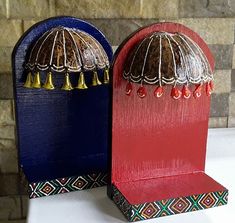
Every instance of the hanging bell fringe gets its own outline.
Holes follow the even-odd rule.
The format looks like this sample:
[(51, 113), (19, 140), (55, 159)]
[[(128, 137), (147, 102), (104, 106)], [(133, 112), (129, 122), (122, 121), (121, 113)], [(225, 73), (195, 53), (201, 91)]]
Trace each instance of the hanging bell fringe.
[(87, 89), (88, 88), (85, 82), (84, 74), (85, 73), (81, 72), (79, 77), (77, 86), (74, 88), (79, 89)]
[(189, 99), (191, 96), (191, 92), (188, 87), (189, 86), (184, 85), (182, 89), (182, 97), (186, 99)]
[(94, 71), (93, 74), (92, 82), (92, 86), (97, 86), (102, 84), (99, 79), (98, 76), (97, 71)]
[(29, 72), (26, 79), (25, 83), (24, 83), (23, 87), (28, 88), (32, 88), (33, 78), (31, 72)]
[(211, 86), (209, 82), (207, 82), (206, 85), (206, 95), (209, 96), (211, 95), (212, 91)]
[(60, 88), (63, 90), (69, 91), (73, 89), (72, 85), (69, 78), (69, 74), (67, 72), (65, 75), (63, 86)]
[(141, 85), (137, 91), (137, 95), (141, 98), (143, 98), (147, 95), (146, 90), (143, 86), (142, 87)]
[(32, 87), (35, 88), (41, 88), (41, 86), (40, 75), (38, 71), (34, 76)]
[[(187, 85), (182, 86), (182, 90), (179, 89), (175, 86), (172, 87), (171, 93), (171, 97), (174, 97), (172, 98), (177, 99), (181, 98), (189, 99), (193, 94), (194, 98), (198, 98), (201, 96), (202, 92), (202, 84), (197, 84), (195, 87), (195, 89), (192, 93)], [(164, 93), (164, 89), (162, 86), (158, 86), (154, 91), (154, 96), (158, 98), (161, 97)], [(143, 87), (145, 86), (140, 86), (137, 91), (137, 95), (141, 98), (144, 98), (147, 94), (146, 89)], [(207, 83), (206, 84), (206, 93), (209, 97), (211, 95), (213, 87), (213, 82), (211, 81)], [(125, 91), (126, 95), (130, 96), (133, 90), (133, 87), (131, 82), (128, 82), (126, 86)]]
[(164, 91), (162, 86), (158, 86), (155, 90), (154, 92), (154, 96), (158, 98), (162, 96)]
[(174, 87), (172, 87), (171, 94), (171, 96), (175, 99), (179, 99), (181, 97), (182, 93), (178, 88)]
[(48, 89), (46, 90), (51, 90), (55, 89), (52, 78), (52, 74), (53, 73), (49, 72), (47, 74), (46, 80), (43, 86), (43, 88)]
[(126, 95), (130, 96), (133, 89), (132, 85), (129, 81), (126, 86), (126, 87), (125, 91)]
[(107, 68), (105, 68), (104, 73), (104, 79), (103, 83), (106, 84), (110, 83), (109, 82), (109, 69)]
[(199, 84), (197, 85), (196, 86), (196, 87), (193, 93), (194, 98), (199, 98), (201, 95), (202, 86), (203, 85)]

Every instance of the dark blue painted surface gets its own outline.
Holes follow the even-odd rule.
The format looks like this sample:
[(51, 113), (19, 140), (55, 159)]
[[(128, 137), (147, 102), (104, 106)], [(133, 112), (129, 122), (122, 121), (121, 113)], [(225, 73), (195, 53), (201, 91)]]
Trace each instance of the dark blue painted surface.
[[(91, 87), (86, 90), (74, 90), (69, 92), (58, 89), (52, 91), (48, 91), (44, 89), (27, 89), (22, 87), (26, 76), (23, 65), (24, 65), (27, 52), (32, 45), (43, 33), (52, 28), (60, 25), (72, 28), (76, 28), (83, 30), (96, 38), (105, 49), (110, 61), (112, 58), (112, 50), (110, 45), (100, 31), (90, 24), (72, 17), (59, 17), (46, 20), (37, 24), (27, 31), (19, 41), (16, 46), (12, 54), (16, 111), (19, 154), (20, 164), (29, 182), (35, 182), (69, 176), (82, 175), (94, 172), (107, 172), (108, 123), (110, 118), (108, 117), (109, 103), (109, 85), (103, 85), (96, 87)], [(52, 77), (56, 85), (62, 84), (64, 76), (61, 72)], [(71, 79), (74, 85), (76, 84), (78, 75), (71, 73)], [(91, 74), (86, 74), (86, 84), (91, 83)], [(45, 80), (45, 74), (41, 74), (42, 80)]]

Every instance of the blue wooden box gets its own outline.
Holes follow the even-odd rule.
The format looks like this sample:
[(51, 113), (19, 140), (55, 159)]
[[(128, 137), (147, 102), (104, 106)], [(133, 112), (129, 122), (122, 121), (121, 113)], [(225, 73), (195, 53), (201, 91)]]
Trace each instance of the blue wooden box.
[[(78, 29), (84, 31), (92, 36), (101, 44), (107, 55), (110, 63), (112, 59), (112, 49), (105, 37), (99, 30), (92, 25), (86, 22), (73, 17), (54, 17), (38, 23), (29, 29), (21, 38), (16, 45), (12, 54), (12, 59), (15, 103), (16, 111), (17, 130), (19, 154), (19, 163), (29, 183), (29, 197), (32, 198), (51, 195), (101, 186), (106, 184), (107, 164), (108, 131), (109, 115), (108, 115), (110, 96), (109, 91), (110, 86), (106, 84), (84, 90), (63, 91), (60, 89), (49, 91), (42, 88), (38, 89), (28, 89), (23, 87), (27, 74), (25, 70), (25, 65), (28, 52), (32, 47), (32, 44), (47, 31), (54, 27), (61, 26)], [(91, 81), (91, 75), (87, 75), (88, 83)], [(60, 74), (55, 81), (60, 81)], [(71, 81), (74, 84), (76, 80), (72, 78)]]

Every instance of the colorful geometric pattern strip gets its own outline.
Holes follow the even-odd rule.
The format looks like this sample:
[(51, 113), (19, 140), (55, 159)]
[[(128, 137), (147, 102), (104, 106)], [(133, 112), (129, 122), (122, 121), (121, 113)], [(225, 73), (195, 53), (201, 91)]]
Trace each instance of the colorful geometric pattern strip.
[(40, 197), (53, 195), (70, 192), (80, 190), (88, 189), (102, 186), (107, 185), (107, 174), (105, 173), (92, 173), (94, 174), (90, 174), (82, 176), (77, 176), (61, 178), (51, 180), (42, 182), (32, 183), (29, 184), (29, 198), (36, 198)]
[(112, 199), (127, 219), (127, 220), (132, 222), (142, 220), (177, 214), (182, 213), (210, 208), (227, 204), (228, 196), (228, 190), (212, 192), (197, 195), (193, 195), (185, 197), (181, 197), (170, 199), (163, 200), (135, 205), (131, 205), (125, 198), (117, 188), (114, 185), (112, 186), (113, 190)]

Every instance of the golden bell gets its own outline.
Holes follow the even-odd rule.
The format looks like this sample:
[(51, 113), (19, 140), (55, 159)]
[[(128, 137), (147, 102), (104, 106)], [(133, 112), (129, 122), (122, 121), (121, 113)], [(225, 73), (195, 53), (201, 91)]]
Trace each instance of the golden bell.
[(29, 72), (27, 76), (26, 81), (23, 86), (23, 87), (28, 88), (32, 88), (33, 77), (32, 76), (31, 72)]
[(48, 72), (45, 83), (44, 82), (43, 88), (48, 89), (46, 90), (51, 90), (55, 89), (54, 85), (53, 84), (52, 77), (52, 73), (50, 72)]
[(102, 83), (107, 84), (109, 83), (109, 71), (107, 67), (104, 71), (104, 82)]
[(88, 88), (85, 82), (84, 74), (85, 73), (81, 72), (79, 77), (77, 86), (74, 88), (81, 89), (87, 89)]
[(92, 82), (92, 86), (102, 85), (100, 84), (102, 84), (98, 78), (98, 75), (96, 71), (94, 71), (93, 74)]
[(67, 73), (66, 72), (64, 82), (62, 87), (60, 88), (63, 90), (69, 91), (73, 89), (72, 85), (69, 78), (69, 74)]
[(32, 87), (35, 88), (41, 88), (41, 86), (40, 75), (38, 71), (34, 76)]

